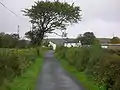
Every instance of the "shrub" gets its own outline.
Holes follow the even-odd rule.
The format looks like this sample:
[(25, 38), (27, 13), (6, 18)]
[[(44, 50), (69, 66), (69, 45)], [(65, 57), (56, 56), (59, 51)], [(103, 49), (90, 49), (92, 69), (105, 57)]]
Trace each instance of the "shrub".
[(112, 54), (108, 54), (104, 57), (105, 58), (98, 62), (98, 63), (96, 67), (95, 71), (97, 75), (97, 80), (101, 83), (105, 85), (107, 90), (120, 90), (120, 56), (119, 56), (115, 54), (111, 55)]
[(57, 55), (61, 58), (66, 58), (67, 48), (62, 46), (61, 47), (57, 47), (55, 52), (56, 52)]
[(77, 50), (74, 48), (69, 48), (66, 53), (66, 56), (65, 56), (68, 61), (71, 65), (74, 65), (76, 61), (77, 52), (76, 54)]
[(86, 69), (88, 61), (89, 61), (89, 49), (87, 48), (83, 48), (85, 47), (77, 49), (77, 53), (76, 51), (77, 56), (76, 67), (79, 71), (84, 71)]
[(36, 57), (36, 54), (34, 49), (29, 50), (29, 49), (20, 50), (14, 49), (0, 49), (0, 86), (4, 84), (4, 81), (8, 80), (9, 81), (13, 79), (15, 77), (21, 76), (21, 75), (25, 70), (25, 69), (31, 65), (33, 63), (32, 58), (32, 57)]
[[(98, 43), (95, 44), (89, 47), (89, 59), (88, 57), (89, 60), (87, 64), (87, 67), (85, 71), (86, 73), (92, 75), (90, 74), (94, 74), (94, 70), (93, 72), (94, 67), (97, 63), (98, 61), (99, 63), (99, 59), (100, 61), (103, 57), (104, 55), (104, 51), (103, 53), (102, 49)], [(86, 55), (87, 55), (87, 54), (86, 53)]]

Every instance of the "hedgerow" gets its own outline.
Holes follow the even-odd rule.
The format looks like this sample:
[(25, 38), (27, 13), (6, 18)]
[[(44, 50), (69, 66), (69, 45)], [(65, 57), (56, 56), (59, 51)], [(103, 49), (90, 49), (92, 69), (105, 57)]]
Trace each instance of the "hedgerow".
[(102, 49), (99, 44), (95, 44), (93, 45), (92, 45), (88, 47), (75, 47), (77, 48), (71, 47), (72, 48), (61, 47), (57, 48), (56, 53), (57, 53), (57, 57), (59, 57), (63, 59), (68, 61), (69, 63), (70, 64), (74, 66), (79, 72), (83, 72), (87, 75), (88, 75), (92, 76), (97, 83), (105, 87), (106, 89), (107, 90), (120, 90), (120, 56), (119, 51), (112, 50)]
[(26, 69), (27, 68), (31, 65), (32, 65), (32, 64), (37, 56), (35, 49), (22, 49), (24, 50), (16, 49), (0, 49), (0, 86), (5, 85), (3, 84), (7, 81), (9, 81), (13, 80), (13, 78), (21, 76), (22, 74)]

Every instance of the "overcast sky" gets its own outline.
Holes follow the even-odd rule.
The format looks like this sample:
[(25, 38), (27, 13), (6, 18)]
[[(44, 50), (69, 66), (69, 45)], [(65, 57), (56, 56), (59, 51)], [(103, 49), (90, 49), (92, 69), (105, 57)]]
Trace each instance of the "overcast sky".
[[(68, 37), (75, 37), (79, 34), (83, 34), (85, 32), (90, 31), (95, 33), (96, 37), (112, 37), (114, 32), (114, 35), (120, 37), (120, 0), (59, 0), (61, 1), (65, 1), (69, 3), (75, 2), (75, 5), (77, 5), (81, 7), (82, 11), (82, 20), (79, 24), (75, 24), (69, 27), (68, 27), (67, 31), (68, 33)], [(20, 16), (22, 18), (17, 17), (7, 10), (2, 6), (0, 4), (0, 32), (4, 32), (11, 33), (17, 32), (17, 25), (20, 25), (20, 35), (23, 36), (24, 36), (24, 33), (30, 30), (30, 26), (29, 19), (23, 16), (23, 13), (20, 11), (25, 8), (29, 8), (33, 4), (35, 0), (0, 0), (0, 2), (4, 3), (6, 6)], [(54, 35), (53, 35), (49, 35), (49, 37), (58, 37)]]

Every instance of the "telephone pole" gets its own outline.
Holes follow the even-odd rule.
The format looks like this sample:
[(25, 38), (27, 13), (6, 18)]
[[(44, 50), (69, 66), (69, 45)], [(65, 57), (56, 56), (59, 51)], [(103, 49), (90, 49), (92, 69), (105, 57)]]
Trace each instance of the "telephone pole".
[(20, 38), (19, 31), (20, 33), (20, 26), (18, 24), (18, 31), (17, 29), (18, 39)]
[(113, 31), (113, 37), (115, 37), (115, 33)]

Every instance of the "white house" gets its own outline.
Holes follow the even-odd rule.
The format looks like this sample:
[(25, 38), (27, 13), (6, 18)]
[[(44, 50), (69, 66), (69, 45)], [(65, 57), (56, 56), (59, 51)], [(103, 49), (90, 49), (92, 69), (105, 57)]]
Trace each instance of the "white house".
[(49, 40), (49, 45), (47, 46), (52, 46), (54, 51), (56, 48), (56, 44), (50, 41)]
[(56, 46), (60, 46), (71, 47), (77, 47), (81, 46), (81, 42), (77, 42), (75, 39), (71, 38), (64, 39), (60, 38), (51, 38), (47, 39), (44, 40), (47, 40), (49, 42), (49, 46), (52, 46), (54, 51), (56, 48)]
[(66, 47), (80, 47), (81, 46), (81, 42), (80, 41), (78, 42), (65, 42), (64, 45)]

